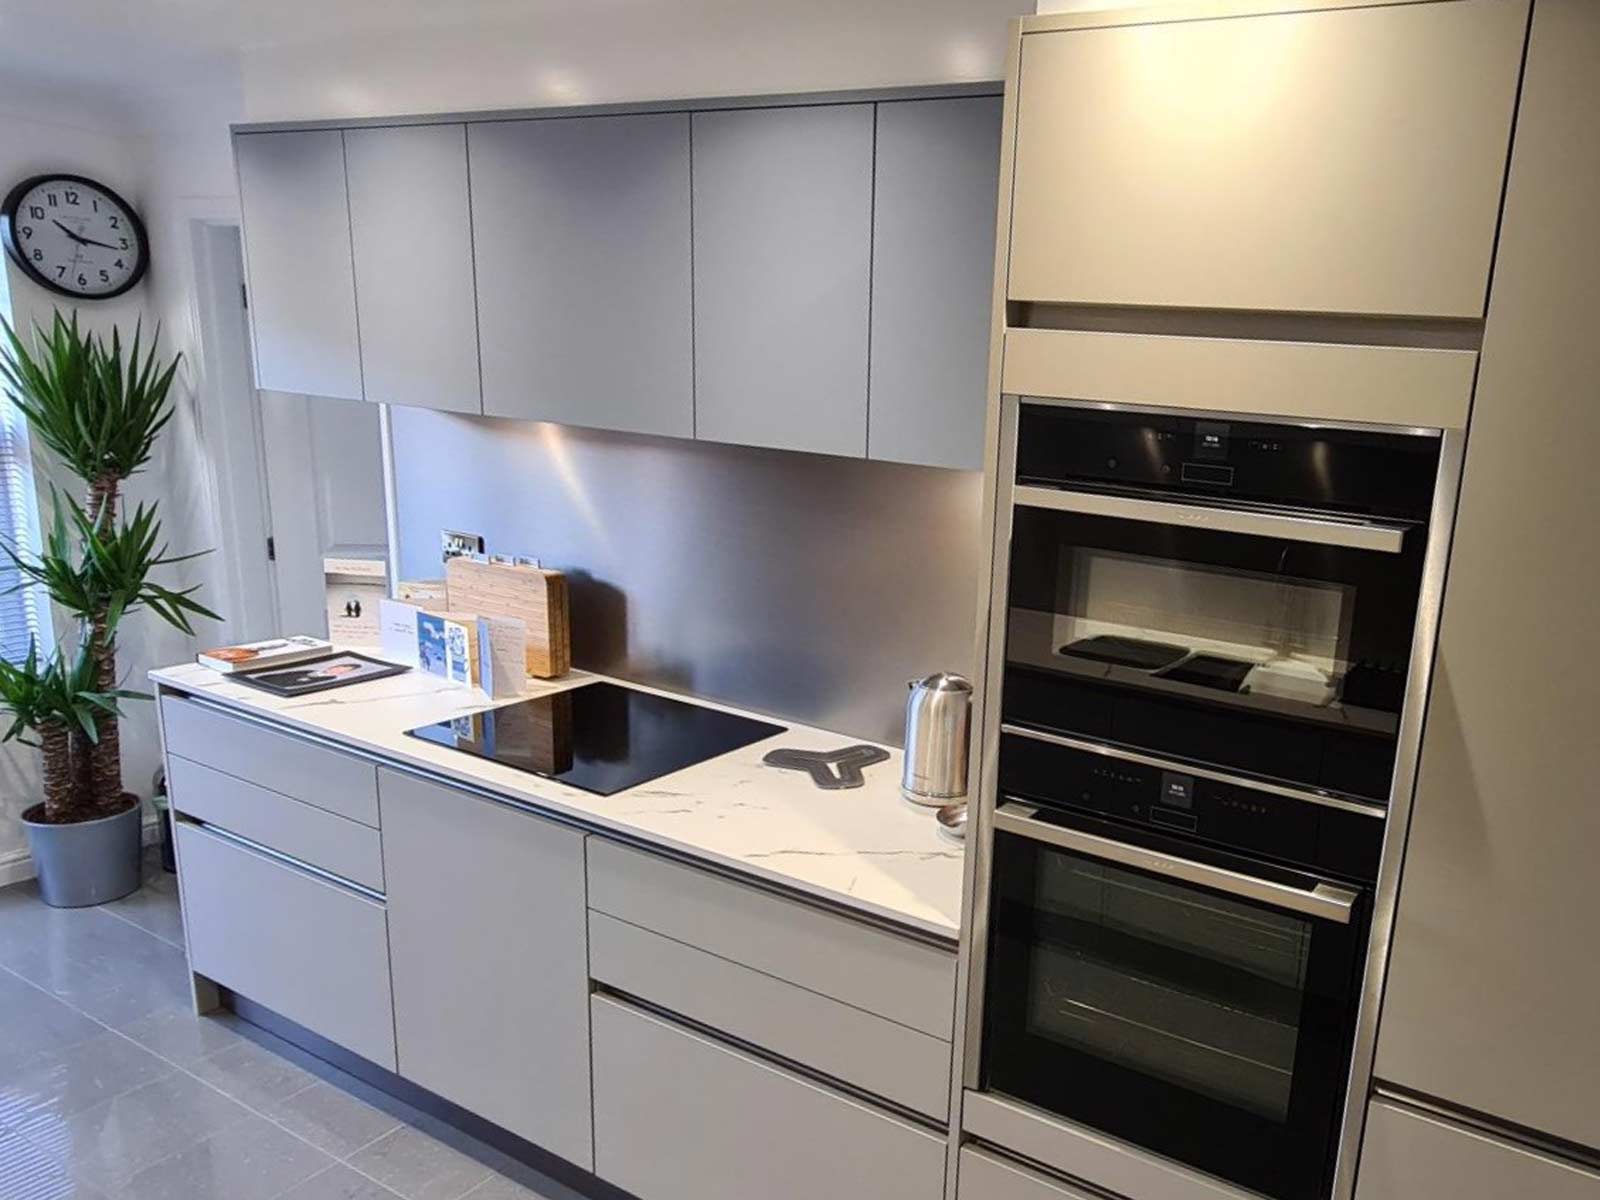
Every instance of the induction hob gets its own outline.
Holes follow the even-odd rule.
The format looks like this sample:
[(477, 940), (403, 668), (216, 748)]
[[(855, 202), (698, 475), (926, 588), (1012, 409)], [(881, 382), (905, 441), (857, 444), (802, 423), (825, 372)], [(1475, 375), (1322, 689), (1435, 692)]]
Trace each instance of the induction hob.
[(595, 682), (408, 731), (409, 735), (602, 795), (609, 795), (784, 732), (786, 727), (611, 683)]

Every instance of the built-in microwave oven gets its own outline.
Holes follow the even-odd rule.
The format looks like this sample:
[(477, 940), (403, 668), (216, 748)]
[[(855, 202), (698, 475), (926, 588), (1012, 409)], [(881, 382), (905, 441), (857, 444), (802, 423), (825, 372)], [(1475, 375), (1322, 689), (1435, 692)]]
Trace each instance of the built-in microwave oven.
[(1382, 804), (1389, 793), (1441, 444), (1438, 437), (1023, 404), (1018, 419), (1002, 713), (1007, 724), (1137, 749), (1311, 792)]
[(983, 905), (981, 1033), (970, 1087), (989, 1096), (1273, 1200), (1325, 1200), (1333, 1186), (1391, 796), (1413, 697), (1417, 626), (1438, 541), (1431, 537), (1446, 439), (1438, 432), (1008, 399), (1005, 573), (995, 601), (1003, 662), (991, 680), (992, 844)]

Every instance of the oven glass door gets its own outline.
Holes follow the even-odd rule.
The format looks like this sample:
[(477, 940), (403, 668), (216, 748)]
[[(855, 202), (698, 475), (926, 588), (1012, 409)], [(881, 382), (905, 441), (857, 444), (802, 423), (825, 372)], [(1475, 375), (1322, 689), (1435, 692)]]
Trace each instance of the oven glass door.
[(983, 1086), (1269, 1196), (1297, 1200), (1326, 1196), (1346, 1080), (1367, 919), (1363, 892), (1289, 873), (1244, 874), (1224, 857), (1153, 835), (1137, 845), (1106, 837), (1096, 822), (1038, 813), (1010, 802), (996, 816), (993, 906), (983, 1044)]
[(1425, 524), (1331, 516), (1264, 507), (1024, 486), (1015, 489), (1003, 707), (1006, 722), (1114, 744), (1336, 795), (1382, 803), (1388, 798), (1425, 552)]

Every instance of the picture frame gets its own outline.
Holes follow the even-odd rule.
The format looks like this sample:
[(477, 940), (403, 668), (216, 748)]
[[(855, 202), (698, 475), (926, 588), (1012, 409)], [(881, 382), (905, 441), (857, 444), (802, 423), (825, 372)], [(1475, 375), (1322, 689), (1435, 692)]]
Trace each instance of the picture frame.
[(406, 673), (411, 667), (370, 657), (356, 652), (342, 651), (327, 656), (279, 668), (232, 676), (230, 680), (285, 698), (294, 698)]

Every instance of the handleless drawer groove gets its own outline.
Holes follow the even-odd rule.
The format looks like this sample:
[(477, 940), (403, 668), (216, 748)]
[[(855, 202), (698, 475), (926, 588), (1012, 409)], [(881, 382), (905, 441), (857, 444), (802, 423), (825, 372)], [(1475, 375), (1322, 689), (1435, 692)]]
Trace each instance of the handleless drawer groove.
[(946, 1042), (952, 1038), (956, 960), (953, 952), (673, 861), (593, 837), (588, 844), (589, 908), (621, 921)]
[(215, 826), (378, 893), (385, 891), (380, 835), (377, 829), (172, 754), (168, 761), (168, 784), (174, 810), (205, 823)]
[(387, 914), (384, 904), (234, 842), (227, 836), (186, 822), (177, 824), (176, 837), (189, 958), (192, 970), (269, 1008), (390, 1071), (397, 1070), (388, 955)]
[(601, 913), (591, 912), (589, 924), (590, 972), (593, 980), (757, 1048), (941, 1122), (948, 1118), (950, 1042)]
[(375, 829), (380, 825), (375, 766), (367, 761), (218, 711), (197, 700), (167, 694), (160, 701), (166, 752)]

